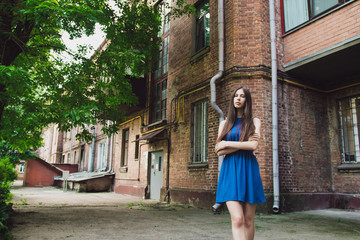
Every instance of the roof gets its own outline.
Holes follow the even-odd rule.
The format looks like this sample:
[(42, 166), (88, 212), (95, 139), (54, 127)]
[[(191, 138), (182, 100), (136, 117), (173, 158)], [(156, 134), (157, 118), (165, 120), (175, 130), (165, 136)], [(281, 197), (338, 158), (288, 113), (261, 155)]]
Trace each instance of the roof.
[(162, 129), (146, 134), (142, 135), (141, 137), (134, 141), (147, 140), (153, 139), (161, 133), (165, 131), (167, 129)]

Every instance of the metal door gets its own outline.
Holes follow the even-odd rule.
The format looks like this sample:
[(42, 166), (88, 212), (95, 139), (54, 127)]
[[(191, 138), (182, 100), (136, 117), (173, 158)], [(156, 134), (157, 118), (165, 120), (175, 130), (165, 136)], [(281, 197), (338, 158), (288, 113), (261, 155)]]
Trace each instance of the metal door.
[(162, 150), (157, 152), (151, 152), (150, 155), (150, 198), (153, 199), (160, 199), (160, 189), (162, 188), (163, 178), (163, 154)]

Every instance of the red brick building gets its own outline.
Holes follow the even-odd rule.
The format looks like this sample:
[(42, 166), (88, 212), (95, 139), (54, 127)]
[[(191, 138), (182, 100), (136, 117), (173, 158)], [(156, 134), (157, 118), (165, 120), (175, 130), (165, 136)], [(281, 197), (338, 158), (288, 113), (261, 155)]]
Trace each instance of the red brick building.
[[(285, 211), (333, 207), (342, 208), (360, 208), (360, 146), (359, 142), (360, 100), (360, 1), (348, 0), (315, 1), (311, 0), (275, 0), (275, 23), (277, 60), (278, 128), (278, 143), (280, 198), (280, 210)], [(96, 136), (92, 145), (71, 141), (72, 136), (56, 133), (51, 136), (63, 146), (56, 146), (58, 157), (53, 157), (54, 151), (48, 154), (49, 158), (66, 163), (70, 159), (84, 170), (99, 170), (113, 171), (115, 175), (113, 190), (117, 192), (205, 207), (210, 207), (215, 199), (218, 171), (218, 158), (213, 151), (218, 129), (219, 116), (211, 106), (210, 80), (219, 72), (219, 44), (223, 40), (219, 35), (218, 0), (191, 0), (197, 10), (196, 16), (168, 19), (164, 10), (163, 42), (158, 63), (153, 73), (134, 82), (134, 90), (139, 96), (141, 104), (130, 110), (127, 120), (121, 124), (121, 129), (117, 135), (106, 138), (95, 125)], [(256, 153), (259, 163), (264, 187), (268, 202), (261, 207), (271, 209), (273, 200), (272, 89), (269, 0), (224, 0), (224, 71), (216, 83), (216, 103), (224, 112), (232, 91), (239, 86), (247, 86), (252, 93), (254, 114), (262, 120), (261, 141)]]

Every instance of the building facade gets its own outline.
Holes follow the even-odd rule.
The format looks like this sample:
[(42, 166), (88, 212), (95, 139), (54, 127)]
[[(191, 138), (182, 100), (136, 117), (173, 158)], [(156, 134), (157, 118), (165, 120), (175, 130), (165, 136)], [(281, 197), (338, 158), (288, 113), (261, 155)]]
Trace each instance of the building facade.
[[(144, 104), (130, 110), (118, 133), (109, 137), (101, 133), (101, 127), (94, 126), (95, 136), (92, 144), (76, 142), (72, 133), (59, 133), (54, 127), (45, 137), (45, 146), (41, 156), (51, 162), (79, 164), (79, 171), (113, 171), (115, 175), (113, 188), (114, 192), (205, 207), (210, 207), (215, 199), (219, 166), (219, 160), (214, 151), (219, 123), (219, 115), (212, 107), (210, 81), (219, 71), (219, 43), (223, 41), (220, 35), (218, 0), (189, 0), (196, 7), (196, 15), (179, 17), (175, 19), (169, 18), (165, 9), (161, 35), (163, 40), (158, 62), (153, 72), (134, 84), (137, 94)], [(360, 70), (358, 66), (360, 54), (360, 1), (346, 0), (319, 1), (313, 0), (275, 0), (275, 21), (277, 64), (278, 113), (280, 205), (281, 211), (288, 211), (334, 207), (360, 209), (360, 146), (359, 142), (360, 100)], [(230, 95), (239, 86), (246, 86), (252, 93), (254, 115), (262, 121), (260, 145), (256, 153), (268, 202), (262, 205), (263, 209), (271, 209), (273, 200), (272, 93), (269, 0), (224, 0), (224, 70), (216, 85), (216, 103), (225, 114)]]

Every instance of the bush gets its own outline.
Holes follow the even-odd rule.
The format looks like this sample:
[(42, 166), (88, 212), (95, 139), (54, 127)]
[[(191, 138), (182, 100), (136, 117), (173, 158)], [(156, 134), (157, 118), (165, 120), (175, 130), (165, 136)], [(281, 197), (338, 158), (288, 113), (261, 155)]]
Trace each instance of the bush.
[(8, 228), (11, 208), (10, 209), (9, 205), (11, 198), (10, 187), (13, 181), (17, 179), (17, 172), (15, 171), (15, 167), (10, 158), (11, 157), (0, 156), (0, 239), (12, 239), (12, 236)]

